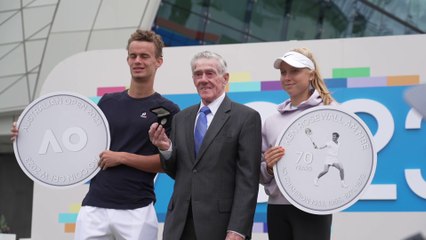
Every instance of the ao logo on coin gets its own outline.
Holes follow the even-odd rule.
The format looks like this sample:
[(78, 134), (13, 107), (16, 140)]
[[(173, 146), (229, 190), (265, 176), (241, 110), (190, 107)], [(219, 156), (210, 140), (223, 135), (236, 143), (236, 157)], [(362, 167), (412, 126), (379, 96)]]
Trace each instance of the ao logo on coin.
[(69, 187), (84, 183), (91, 179), (100, 170), (98, 166), (99, 154), (103, 151), (109, 149), (110, 139), (108, 122), (100, 109), (89, 99), (74, 93), (58, 92), (40, 97), (26, 107), (17, 122), (19, 133), (14, 145), (14, 151), (18, 162), (23, 171), (34, 181), (43, 185), (54, 187)]
[(276, 144), (285, 148), (285, 156), (274, 166), (274, 174), (279, 188), (284, 196), (294, 205), (304, 211), (314, 214), (328, 214), (344, 210), (356, 202), (371, 182), (375, 172), (377, 156), (369, 129), (359, 117), (341, 108), (328, 106), (321, 106), (306, 110), (296, 117), (283, 132), (278, 139)]

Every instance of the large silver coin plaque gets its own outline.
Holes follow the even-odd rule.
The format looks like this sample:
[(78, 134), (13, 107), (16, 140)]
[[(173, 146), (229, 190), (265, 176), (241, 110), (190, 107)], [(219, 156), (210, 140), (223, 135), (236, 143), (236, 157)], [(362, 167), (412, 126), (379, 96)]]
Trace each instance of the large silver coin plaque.
[(37, 183), (54, 188), (61, 188), (70, 187), (85, 183), (96, 175), (100, 169), (98, 165), (99, 155), (102, 151), (109, 149), (110, 141), (110, 136), (108, 123), (103, 113), (96, 104), (88, 98), (75, 93), (65, 92), (55, 92), (40, 97), (28, 105), (17, 120), (18, 136), (13, 145), (16, 158), (20, 166), (27, 176)]
[(372, 139), (372, 134), (366, 125), (358, 116), (339, 107), (325, 106), (320, 106), (306, 110), (293, 119), (277, 140), (276, 146), (281, 145), (285, 150), (285, 154), (282, 158), (274, 167), (274, 174), (279, 188), (283, 195), (296, 207), (306, 212), (319, 215), (339, 212), (353, 205), (362, 195), (374, 177), (377, 156)]

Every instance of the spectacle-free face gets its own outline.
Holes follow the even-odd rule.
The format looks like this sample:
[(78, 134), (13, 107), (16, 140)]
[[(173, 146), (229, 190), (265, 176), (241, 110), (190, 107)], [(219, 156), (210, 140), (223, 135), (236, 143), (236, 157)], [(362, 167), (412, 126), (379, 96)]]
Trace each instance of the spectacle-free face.
[(127, 61), (130, 68), (131, 75), (133, 80), (140, 81), (153, 80), (155, 75), (156, 70), (160, 67), (163, 61), (162, 57), (156, 57), (155, 52), (155, 47), (154, 43), (150, 42), (142, 41), (132, 41), (129, 46), (128, 50), (128, 54)]
[(226, 84), (228, 83), (229, 75), (228, 73), (221, 73), (219, 70), (219, 62), (215, 59), (211, 59), (203, 58), (197, 60), (194, 67), (192, 76), (194, 84), (197, 89), (197, 91), (205, 105), (208, 105), (224, 93)]
[(333, 141), (337, 141), (339, 137), (338, 134), (334, 133), (332, 135), (332, 139)]
[(313, 77), (313, 71), (307, 68), (295, 68), (283, 61), (282, 61), (280, 65), (280, 79), (283, 90), (287, 92), (291, 98), (292, 104), (296, 106), (302, 102), (308, 99), (310, 95), (309, 91), (310, 87), (310, 82)]

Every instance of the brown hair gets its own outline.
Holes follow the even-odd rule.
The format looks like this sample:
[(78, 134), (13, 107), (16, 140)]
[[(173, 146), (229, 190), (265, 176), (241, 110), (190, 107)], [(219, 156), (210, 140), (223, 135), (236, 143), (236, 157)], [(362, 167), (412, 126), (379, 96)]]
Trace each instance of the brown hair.
[(148, 30), (143, 30), (139, 29), (132, 33), (131, 35), (129, 39), (128, 38), (128, 43), (126, 48), (128, 51), (131, 42), (136, 41), (143, 41), (150, 42), (154, 43), (156, 50), (156, 57), (162, 57), (163, 55), (162, 50), (164, 46), (164, 43), (160, 35), (159, 35), (152, 31)]

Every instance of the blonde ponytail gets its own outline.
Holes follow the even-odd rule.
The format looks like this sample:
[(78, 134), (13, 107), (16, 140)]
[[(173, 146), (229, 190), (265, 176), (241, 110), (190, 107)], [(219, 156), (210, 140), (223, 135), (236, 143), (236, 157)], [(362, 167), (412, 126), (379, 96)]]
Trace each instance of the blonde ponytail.
[(332, 102), (335, 101), (328, 89), (320, 73), (319, 68), (313, 55), (311, 51), (307, 48), (297, 48), (292, 50), (293, 51), (300, 53), (306, 56), (307, 57), (314, 63), (315, 67), (314, 73), (314, 77), (311, 82), (312, 88), (316, 89), (323, 101), (324, 105), (328, 105)]

